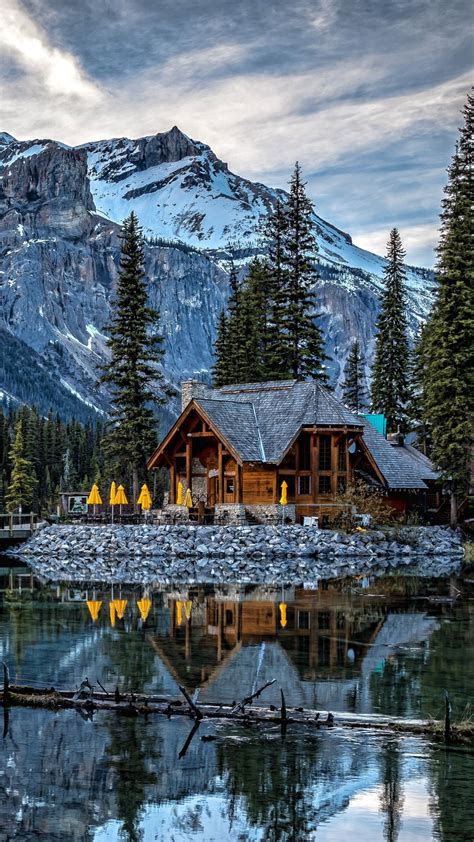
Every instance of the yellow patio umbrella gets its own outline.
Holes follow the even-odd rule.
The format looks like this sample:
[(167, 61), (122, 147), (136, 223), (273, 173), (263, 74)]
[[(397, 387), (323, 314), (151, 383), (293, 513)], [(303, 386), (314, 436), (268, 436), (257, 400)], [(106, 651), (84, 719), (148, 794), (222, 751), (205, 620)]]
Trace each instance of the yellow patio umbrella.
[(116, 492), (116, 484), (114, 480), (111, 484), (110, 488), (109, 497), (109, 504), (111, 508), (112, 522), (113, 524), (114, 516), (114, 511)]
[(109, 609), (110, 623), (112, 627), (115, 627), (116, 617), (116, 610), (115, 605), (113, 600), (109, 604)]
[(182, 612), (183, 604), (181, 601), (177, 601), (176, 604), (176, 622), (179, 627), (182, 623)]
[(91, 617), (94, 622), (97, 621), (101, 606), (102, 602), (98, 600), (87, 600), (87, 606)]
[(185, 608), (185, 615), (187, 620), (189, 621), (191, 617), (192, 606), (192, 602), (191, 600), (187, 600), (184, 604)]
[(94, 483), (92, 487), (87, 501), (88, 505), (93, 505), (93, 510), (94, 516), (96, 511), (96, 505), (102, 504), (102, 501), (97, 484)]
[(280, 627), (285, 628), (287, 624), (287, 617), (286, 615), (287, 607), (286, 603), (282, 602), (281, 601), (279, 605), (280, 615)]
[(114, 599), (113, 603), (114, 603), (115, 608), (117, 616), (119, 619), (123, 619), (127, 603), (127, 600), (123, 599)]
[(120, 505), (120, 516), (122, 513), (122, 505), (126, 505), (128, 502), (124, 489), (123, 485), (119, 485), (115, 497), (115, 505)]
[(137, 605), (143, 622), (147, 620), (152, 604), (151, 599), (143, 596), (141, 600), (137, 601)]
[(186, 492), (185, 501), (185, 505), (188, 509), (192, 508), (193, 504), (191, 490), (188, 488)]
[(145, 520), (148, 511), (152, 505), (152, 499), (148, 488), (146, 484), (143, 484), (141, 490), (139, 497), (137, 502), (145, 513)]
[(178, 482), (177, 489), (177, 493), (176, 504), (179, 505), (183, 505), (183, 486), (182, 482)]
[(287, 490), (288, 486), (286, 482), (287, 481), (283, 481), (281, 485), (281, 492), (280, 505), (284, 506), (287, 505), (288, 500), (287, 499)]

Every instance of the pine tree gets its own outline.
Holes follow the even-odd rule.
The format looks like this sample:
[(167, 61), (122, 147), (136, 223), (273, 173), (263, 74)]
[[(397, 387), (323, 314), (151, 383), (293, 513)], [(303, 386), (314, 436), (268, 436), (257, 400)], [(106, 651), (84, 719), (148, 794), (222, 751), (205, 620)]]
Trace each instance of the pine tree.
[(12, 465), (11, 478), (8, 486), (8, 490), (5, 498), (7, 509), (10, 513), (20, 507), (27, 509), (31, 506), (36, 484), (36, 478), (34, 474), (32, 462), (26, 456), (26, 450), (23, 431), (23, 422), (20, 417), (15, 426), (15, 438), (10, 453), (10, 457)]
[(380, 312), (377, 322), (377, 332), (371, 396), (373, 412), (385, 414), (388, 431), (405, 430), (407, 421), (406, 406), (409, 395), (408, 383), (409, 379), (408, 365), (409, 361), (409, 349), (407, 329), (405, 281), (406, 277), (404, 263), (405, 253), (398, 230), (394, 228), (390, 233), (387, 248), (387, 263), (384, 271), (385, 279), (385, 288), (383, 293)]
[(367, 405), (367, 394), (364, 370), (364, 362), (360, 348), (360, 344), (358, 340), (354, 340), (351, 346), (351, 350), (348, 356), (344, 370), (345, 379), (342, 385), (342, 396), (344, 401), (351, 410), (358, 414), (364, 411)]
[(437, 279), (437, 296), (426, 330), (426, 366), (424, 388), (424, 407), (433, 442), (432, 457), (451, 493), (451, 524), (456, 525), (459, 499), (469, 492), (472, 449), (474, 346), (474, 324), (473, 209), (474, 198), (472, 141), (474, 124), (474, 97), (469, 95), (463, 111), (464, 123), (451, 165), (448, 171), (448, 180), (442, 205), (440, 240), (438, 248)]
[(315, 298), (312, 288), (318, 278), (316, 265), (318, 250), (313, 228), (314, 207), (306, 194), (300, 166), (297, 162), (290, 184), (290, 192), (283, 214), (280, 251), (281, 266), (279, 284), (276, 278), (274, 318), (275, 332), (272, 345), (272, 364), (279, 378), (293, 377), (297, 379), (314, 378), (326, 383), (327, 377), (324, 368), (325, 352), (322, 332), (316, 323)]
[(219, 388), (230, 383), (230, 363), (228, 351), (228, 321), (224, 310), (222, 310), (219, 318), (216, 339), (214, 346), (215, 363), (212, 370), (213, 384), (215, 388)]
[(147, 305), (147, 289), (145, 280), (143, 244), (141, 230), (134, 212), (124, 221), (119, 275), (115, 304), (110, 325), (106, 329), (109, 335), (107, 343), (111, 353), (110, 362), (104, 367), (101, 382), (109, 384), (112, 392), (112, 427), (106, 438), (106, 445), (109, 456), (132, 471), (133, 497), (135, 504), (138, 497), (139, 477), (144, 475), (146, 461), (156, 444), (156, 421), (151, 405), (155, 403), (162, 404), (169, 393), (157, 365), (163, 356), (162, 337), (153, 331), (159, 319), (159, 313)]

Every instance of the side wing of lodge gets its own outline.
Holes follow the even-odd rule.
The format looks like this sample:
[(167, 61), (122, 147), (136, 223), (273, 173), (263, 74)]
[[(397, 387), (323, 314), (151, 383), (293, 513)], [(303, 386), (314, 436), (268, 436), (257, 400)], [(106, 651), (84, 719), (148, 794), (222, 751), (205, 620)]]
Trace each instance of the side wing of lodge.
[(211, 510), (217, 520), (243, 522), (246, 518), (267, 521), (282, 517), (279, 505), (283, 480), (287, 483), (288, 504), (284, 515), (297, 520), (314, 514), (327, 521), (336, 511), (335, 498), (358, 478), (381, 490), (388, 504), (404, 513), (413, 505), (426, 510), (434, 491), (432, 487), (436, 477), (429, 460), (413, 448), (406, 447), (401, 439), (391, 444), (363, 418), (355, 415), (316, 381), (296, 381), (292, 380), (227, 386), (220, 389), (213, 389), (197, 381), (183, 383), (183, 411), (149, 460), (148, 469), (167, 468), (170, 476), (169, 509), (177, 503), (178, 483), (192, 492), (193, 505)]

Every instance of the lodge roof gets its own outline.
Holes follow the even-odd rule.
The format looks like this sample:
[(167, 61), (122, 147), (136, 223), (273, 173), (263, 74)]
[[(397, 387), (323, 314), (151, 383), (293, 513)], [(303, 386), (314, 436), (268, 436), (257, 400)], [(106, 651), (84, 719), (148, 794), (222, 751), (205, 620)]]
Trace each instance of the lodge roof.
[(432, 464), (429, 459), (414, 448), (406, 445), (398, 446), (392, 444), (379, 433), (375, 429), (369, 422), (364, 420), (363, 442), (383, 476), (389, 489), (427, 489), (426, 480), (436, 479), (438, 475), (433, 469)]
[(291, 380), (260, 383), (232, 385), (213, 390), (207, 390), (204, 398), (196, 397), (194, 402), (200, 406), (239, 455), (243, 461), (258, 461), (276, 464), (280, 462), (296, 435), (305, 426), (362, 428), (363, 422), (351, 412), (316, 381), (302, 381)]

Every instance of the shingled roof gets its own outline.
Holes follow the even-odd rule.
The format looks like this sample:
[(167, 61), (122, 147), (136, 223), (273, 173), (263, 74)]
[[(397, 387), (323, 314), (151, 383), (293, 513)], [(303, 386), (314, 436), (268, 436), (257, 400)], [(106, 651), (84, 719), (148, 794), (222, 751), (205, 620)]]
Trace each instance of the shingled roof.
[(195, 403), (202, 408), (211, 421), (219, 430), (243, 461), (256, 461), (278, 464), (303, 426), (362, 428), (364, 422), (352, 413), (317, 382), (289, 380), (227, 386), (214, 390), (206, 390), (205, 397), (195, 398)]
[(379, 469), (385, 480), (387, 489), (407, 489), (420, 490), (428, 488), (424, 480), (436, 479), (438, 475), (434, 470), (430, 460), (413, 447), (393, 445), (377, 432), (369, 422), (364, 422), (363, 442)]

